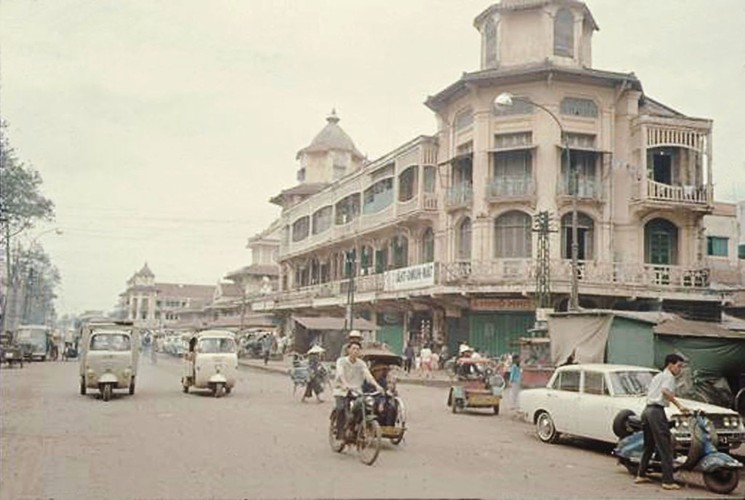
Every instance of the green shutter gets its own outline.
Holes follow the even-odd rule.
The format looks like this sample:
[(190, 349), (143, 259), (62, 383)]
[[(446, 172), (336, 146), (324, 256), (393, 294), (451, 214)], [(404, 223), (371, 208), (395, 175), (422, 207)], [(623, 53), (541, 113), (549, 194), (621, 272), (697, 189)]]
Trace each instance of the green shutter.
[(473, 347), (478, 349), (480, 353), (493, 357), (508, 353), (520, 353), (519, 338), (528, 336), (528, 330), (534, 327), (535, 319), (534, 312), (499, 312), (497, 313), (470, 313), (469, 318), (469, 344)]

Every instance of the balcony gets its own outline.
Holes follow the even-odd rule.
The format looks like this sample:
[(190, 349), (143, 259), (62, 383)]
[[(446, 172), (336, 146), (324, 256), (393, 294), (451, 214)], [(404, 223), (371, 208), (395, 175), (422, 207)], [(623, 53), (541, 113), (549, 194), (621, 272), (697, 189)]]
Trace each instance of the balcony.
[(487, 190), (487, 197), (490, 202), (506, 201), (505, 198), (512, 202), (516, 199), (532, 199), (535, 195), (535, 186), (532, 178), (503, 178), (499, 179), (492, 179), (488, 185)]
[(640, 201), (655, 202), (666, 204), (683, 205), (700, 205), (702, 208), (707, 207), (713, 203), (713, 193), (712, 186), (708, 185), (703, 186), (685, 185), (673, 185), (657, 182), (651, 179), (643, 179), (640, 183), (641, 191)]
[(446, 195), (446, 208), (450, 210), (454, 209), (467, 207), (471, 205), (473, 200), (473, 188), (471, 183), (460, 183), (448, 189)]
[[(579, 199), (592, 200), (602, 200), (602, 184), (594, 179), (590, 178), (584, 178), (580, 177), (578, 180), (577, 189), (577, 196)], [(560, 196), (572, 197), (571, 182), (567, 179), (563, 179), (560, 186)]]

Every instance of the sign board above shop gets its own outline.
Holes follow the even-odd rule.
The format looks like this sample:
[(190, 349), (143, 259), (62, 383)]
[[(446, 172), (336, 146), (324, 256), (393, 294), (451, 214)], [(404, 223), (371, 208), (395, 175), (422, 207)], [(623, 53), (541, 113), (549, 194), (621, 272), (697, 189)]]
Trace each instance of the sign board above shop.
[(435, 285), (435, 266), (434, 262), (422, 264), (384, 272), (384, 291), (396, 291), (413, 289), (431, 286)]
[(523, 311), (530, 311), (534, 310), (534, 304), (532, 300), (528, 298), (513, 298), (492, 297), (488, 298), (472, 298), (470, 305), (471, 310), (476, 311), (498, 311), (502, 310)]

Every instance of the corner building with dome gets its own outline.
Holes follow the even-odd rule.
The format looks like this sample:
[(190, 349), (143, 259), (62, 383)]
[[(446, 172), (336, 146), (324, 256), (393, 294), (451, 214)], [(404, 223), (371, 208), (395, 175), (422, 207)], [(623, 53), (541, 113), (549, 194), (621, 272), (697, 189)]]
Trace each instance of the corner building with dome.
[[(481, 38), (481, 66), (425, 100), (437, 121), (436, 134), (417, 136), (372, 162), (363, 157), (333, 111), (312, 143), (298, 152), (298, 184), (271, 198), (283, 210), (277, 227), (279, 276), (278, 291), (253, 301), (253, 311), (273, 312), (291, 331), (291, 321), (331, 325), (352, 308), (355, 320), (375, 325), (375, 337), (400, 353), (406, 341), (447, 344), (453, 354), (462, 341), (492, 355), (518, 351), (516, 341), (534, 326), (538, 306), (559, 311), (568, 309), (574, 268), (580, 308), (674, 311), (692, 319), (716, 320), (721, 313), (722, 294), (711, 289), (718, 276), (708, 257), (704, 218), (716, 213), (712, 185), (712, 120), (687, 116), (646, 95), (636, 75), (592, 68), (592, 36), (599, 27), (585, 3), (572, 0), (502, 0), (480, 13), (473, 22)], [(537, 231), (543, 213), (549, 232)], [(576, 234), (576, 265), (572, 265), (572, 241)]]

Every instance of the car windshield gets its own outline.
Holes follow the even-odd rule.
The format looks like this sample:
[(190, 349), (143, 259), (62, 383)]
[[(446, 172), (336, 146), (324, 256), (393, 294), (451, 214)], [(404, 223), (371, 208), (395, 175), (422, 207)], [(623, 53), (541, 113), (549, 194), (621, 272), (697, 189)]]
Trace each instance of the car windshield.
[(198, 347), (198, 351), (204, 353), (235, 353), (235, 344), (232, 338), (205, 338), (199, 340)]
[(128, 335), (121, 333), (100, 333), (92, 336), (90, 343), (90, 351), (128, 351), (131, 349), (130, 338)]
[(630, 371), (618, 371), (610, 373), (610, 380), (614, 396), (631, 396), (644, 395), (651, 380), (658, 372), (654, 370), (645, 371), (641, 370), (634, 370)]
[(36, 330), (26, 329), (24, 330), (19, 330), (16, 338), (19, 343), (31, 344), (32, 345), (43, 348), (46, 346), (47, 339), (47, 335), (45, 331), (41, 330)]

